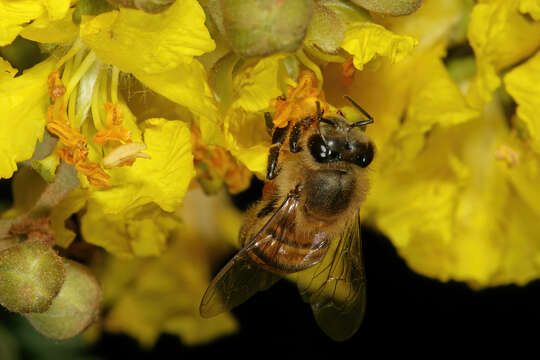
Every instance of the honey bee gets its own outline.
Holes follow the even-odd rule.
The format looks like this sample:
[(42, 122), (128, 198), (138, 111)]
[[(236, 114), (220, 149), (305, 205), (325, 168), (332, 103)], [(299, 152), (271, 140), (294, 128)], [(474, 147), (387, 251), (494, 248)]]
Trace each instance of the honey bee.
[[(243, 248), (229, 261), (212, 281), (201, 302), (200, 312), (203, 317), (211, 317), (241, 304), (257, 292), (267, 289), (282, 277), (294, 275), (300, 291), (305, 301), (310, 303), (316, 320), (323, 331), (335, 340), (341, 341), (350, 338), (359, 328), (365, 312), (365, 279), (361, 252), (359, 210), (368, 190), (367, 167), (372, 161), (375, 152), (374, 145), (363, 130), (364, 126), (373, 122), (373, 118), (350, 98), (346, 97), (367, 119), (350, 124), (340, 111), (336, 116), (325, 117), (317, 101), (317, 113), (285, 127), (273, 129), (272, 142), (268, 157), (267, 180), (264, 186), (262, 200), (248, 211), (247, 220), (241, 229), (239, 237)], [(272, 118), (266, 113), (267, 121)]]

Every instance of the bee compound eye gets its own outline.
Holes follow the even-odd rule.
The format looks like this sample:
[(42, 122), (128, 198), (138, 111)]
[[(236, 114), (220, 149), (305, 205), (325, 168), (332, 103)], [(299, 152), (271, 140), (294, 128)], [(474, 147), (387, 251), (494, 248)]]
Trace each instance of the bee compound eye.
[(323, 139), (319, 134), (310, 137), (308, 141), (308, 147), (310, 152), (313, 157), (317, 162), (324, 163), (334, 161), (338, 159), (340, 153), (333, 151), (329, 145)]
[(372, 161), (374, 156), (374, 147), (372, 143), (368, 141), (368, 143), (361, 147), (358, 151), (355, 161), (356, 164), (363, 168), (367, 167)]

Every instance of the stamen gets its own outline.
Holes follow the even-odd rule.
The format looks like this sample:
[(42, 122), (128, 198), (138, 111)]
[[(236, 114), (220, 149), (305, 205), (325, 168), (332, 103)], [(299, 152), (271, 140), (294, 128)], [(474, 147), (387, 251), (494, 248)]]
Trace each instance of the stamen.
[(67, 117), (70, 124), (76, 128), (79, 128), (79, 126), (74, 126), (76, 123), (76, 106), (78, 94), (78, 87), (76, 87), (72, 92), (70, 97), (68, 101), (68, 106)]
[(58, 98), (64, 95), (66, 91), (66, 89), (62, 82), (60, 78), (60, 71), (56, 71), (48, 75), (48, 93), (51, 98), (54, 102)]
[(118, 90), (119, 76), (120, 70), (115, 66), (113, 66), (112, 69), (111, 90), (111, 101), (114, 105), (118, 103)]
[(105, 144), (112, 141), (118, 141), (122, 143), (127, 143), (131, 142), (131, 132), (127, 129), (122, 126), (122, 117), (121, 108), (119, 104), (105, 103), (105, 106), (107, 114), (106, 124), (106, 128), (98, 131), (94, 137), (93, 142), (97, 144)]
[(520, 161), (520, 154), (516, 150), (509, 146), (505, 145), (501, 145), (496, 149), (495, 154), (495, 159), (500, 161), (504, 161), (509, 168), (514, 168), (518, 166)]
[(76, 163), (75, 167), (78, 171), (86, 175), (87, 178), (90, 183), (91, 184), (96, 186), (107, 187), (111, 186), (110, 181), (110, 176), (104, 172), (104, 170), (97, 163), (93, 162), (81, 162), (77, 164)]
[(75, 71), (73, 75), (72, 75), (66, 88), (66, 92), (65, 96), (67, 101), (71, 93), (75, 87), (79, 82), (84, 75), (90, 68), (97, 59), (97, 55), (92, 51), (90, 51), (83, 61)]
[(308, 116), (313, 116), (316, 112), (316, 103), (319, 102), (323, 112), (327, 110), (328, 105), (324, 100), (324, 94), (317, 86), (318, 82), (315, 75), (310, 71), (302, 71), (299, 76), (298, 85), (294, 88), (289, 86), (287, 98), (280, 97), (273, 100), (271, 104), (275, 109), (274, 126), (280, 128), (284, 127), (291, 122), (296, 122)]
[[(49, 89), (49, 94), (55, 103), (49, 106), (47, 114), (47, 130), (52, 134), (57, 136), (63, 146), (57, 150), (58, 156), (63, 159), (66, 163), (74, 166), (78, 171), (87, 176), (89, 182), (94, 185), (101, 186), (110, 186), (110, 176), (105, 173), (98, 164), (87, 160), (88, 153), (88, 149), (86, 148), (87, 138), (77, 130), (71, 127), (66, 117), (67, 116), (66, 105), (64, 102), (65, 88), (60, 79), (59, 71), (57, 71), (49, 75), (48, 81)], [(70, 111), (75, 111), (72, 107)]]
[(119, 146), (113, 150), (103, 159), (103, 163), (105, 168), (109, 168), (123, 166), (131, 166), (137, 158), (141, 158), (150, 159), (150, 155), (141, 152), (147, 149), (146, 145), (142, 143), (130, 143), (123, 145)]
[(96, 129), (99, 130), (105, 128), (101, 120), (99, 105), (99, 101), (98, 94), (99, 90), (101, 87), (101, 83), (104, 79), (103, 73), (100, 72), (96, 81), (92, 92), (91, 109), (92, 118)]
[(74, 43), (72, 47), (57, 63), (55, 68), (58, 70), (69, 60), (73, 58), (83, 47), (84, 45), (80, 37), (78, 37), (76, 41)]

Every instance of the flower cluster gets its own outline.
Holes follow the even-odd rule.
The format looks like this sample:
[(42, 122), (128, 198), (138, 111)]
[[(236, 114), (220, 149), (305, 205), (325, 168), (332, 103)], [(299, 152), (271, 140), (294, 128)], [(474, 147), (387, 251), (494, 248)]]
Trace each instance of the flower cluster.
[[(352, 122), (362, 117), (343, 97), (349, 95), (376, 119), (367, 131), (379, 149), (370, 174), (371, 187), (361, 218), (387, 235), (413, 270), (438, 279), (464, 281), (475, 287), (527, 282), (540, 277), (540, 191), (536, 185), (540, 169), (540, 2), (533, 0), (379, 0), (268, 0), (90, 1), (0, 0), (0, 178), (13, 178), (14, 203), (0, 222), (0, 290), (10, 292), (17, 280), (2, 274), (26, 269), (30, 258), (48, 259), (39, 270), (57, 269), (49, 287), (38, 275), (31, 279), (38, 293), (47, 294), (41, 308), (10, 307), (26, 315), (39, 330), (55, 338), (74, 336), (94, 320), (101, 292), (85, 267), (57, 255), (52, 246), (63, 249), (65, 256), (86, 259), (104, 286), (103, 300), (110, 309), (98, 324), (101, 329), (128, 332), (147, 345), (152, 345), (162, 331), (180, 335), (185, 343), (200, 343), (233, 331), (237, 326), (229, 313), (207, 321), (198, 317), (198, 304), (210, 278), (210, 269), (234, 242), (241, 218), (223, 196), (223, 189), (235, 194), (247, 188), (253, 175), (263, 179), (271, 140), (267, 125), (280, 127), (314, 113), (317, 100), (327, 113), (341, 112)], [(63, 290), (79, 291), (73, 273), (92, 284), (84, 321), (70, 333), (58, 335), (50, 320), (64, 309)], [(264, 112), (274, 113), (274, 124), (266, 124)], [(12, 300), (0, 295), (0, 303), (9, 308)]]

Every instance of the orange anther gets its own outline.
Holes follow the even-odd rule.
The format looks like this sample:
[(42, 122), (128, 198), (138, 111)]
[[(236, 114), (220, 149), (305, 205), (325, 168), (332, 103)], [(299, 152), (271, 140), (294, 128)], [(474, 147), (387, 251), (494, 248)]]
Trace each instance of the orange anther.
[(315, 115), (317, 110), (316, 104), (318, 101), (324, 112), (328, 107), (324, 97), (324, 93), (318, 89), (317, 83), (317, 79), (314, 73), (310, 71), (301, 71), (297, 87), (293, 87), (289, 86), (286, 99), (281, 97), (273, 100), (271, 104), (275, 109), (275, 113), (273, 122), (275, 127), (284, 127), (290, 123), (294, 123), (301, 120), (306, 117)]
[(65, 94), (66, 90), (66, 89), (62, 82), (60, 78), (60, 73), (61, 72), (57, 71), (50, 74), (49, 73), (48, 80), (48, 93), (52, 100), (54, 101)]

